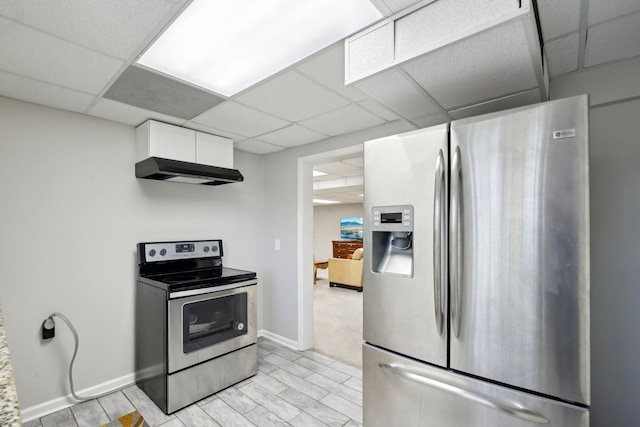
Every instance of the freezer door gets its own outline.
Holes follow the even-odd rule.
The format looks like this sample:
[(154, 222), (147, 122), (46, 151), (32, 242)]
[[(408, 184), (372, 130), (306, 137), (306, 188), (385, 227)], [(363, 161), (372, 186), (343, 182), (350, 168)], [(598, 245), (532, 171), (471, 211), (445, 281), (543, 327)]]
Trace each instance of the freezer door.
[(451, 342), (450, 365), (453, 369), (536, 392), (588, 405), (590, 401), (589, 195), (588, 173), (588, 97), (581, 96), (455, 122), (451, 126), (451, 203), (450, 207), (451, 287)]
[(560, 427), (589, 427), (589, 413), (587, 409), (509, 389), (463, 376), (441, 368), (422, 363), (364, 344), (363, 349), (363, 425), (370, 427), (406, 426), (469, 427), (532, 427), (537, 426)]
[[(444, 366), (447, 360), (447, 290), (446, 226), (447, 210), (448, 124), (367, 142), (364, 145), (364, 224), (365, 228), (364, 251), (364, 322), (363, 329), (365, 341), (426, 361)], [(393, 233), (373, 231), (374, 225), (380, 222), (380, 215), (396, 215), (385, 211), (396, 211), (412, 217), (410, 243), (405, 238), (399, 238), (401, 248), (389, 243)]]

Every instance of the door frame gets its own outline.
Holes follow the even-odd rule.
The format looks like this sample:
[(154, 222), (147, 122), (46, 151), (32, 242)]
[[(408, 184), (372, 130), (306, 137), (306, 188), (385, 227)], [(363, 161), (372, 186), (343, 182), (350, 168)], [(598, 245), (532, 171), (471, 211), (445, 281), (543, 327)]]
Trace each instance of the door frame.
[(297, 258), (298, 324), (297, 349), (301, 351), (312, 348), (314, 340), (313, 319), (313, 238), (314, 221), (313, 214), (313, 165), (337, 161), (355, 154), (363, 153), (364, 143), (354, 145), (298, 158), (297, 175), (297, 232), (298, 254)]

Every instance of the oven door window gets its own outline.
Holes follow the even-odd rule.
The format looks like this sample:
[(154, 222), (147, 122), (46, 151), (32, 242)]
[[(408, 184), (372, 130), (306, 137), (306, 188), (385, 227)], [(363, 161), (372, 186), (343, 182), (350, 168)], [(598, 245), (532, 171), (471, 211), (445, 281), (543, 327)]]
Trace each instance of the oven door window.
[(183, 350), (185, 354), (202, 349), (247, 333), (247, 293), (240, 293), (232, 295), (193, 302), (183, 306)]

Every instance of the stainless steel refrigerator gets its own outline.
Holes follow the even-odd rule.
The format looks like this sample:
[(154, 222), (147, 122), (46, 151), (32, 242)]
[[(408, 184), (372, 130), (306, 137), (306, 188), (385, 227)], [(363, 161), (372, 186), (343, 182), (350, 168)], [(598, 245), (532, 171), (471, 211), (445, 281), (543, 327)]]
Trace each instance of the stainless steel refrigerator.
[(365, 186), (364, 342), (363, 351), (364, 426), (453, 427), (482, 426), (588, 426), (590, 398), (590, 334), (588, 132), (588, 97), (584, 95), (461, 120), (450, 123), (364, 143)]

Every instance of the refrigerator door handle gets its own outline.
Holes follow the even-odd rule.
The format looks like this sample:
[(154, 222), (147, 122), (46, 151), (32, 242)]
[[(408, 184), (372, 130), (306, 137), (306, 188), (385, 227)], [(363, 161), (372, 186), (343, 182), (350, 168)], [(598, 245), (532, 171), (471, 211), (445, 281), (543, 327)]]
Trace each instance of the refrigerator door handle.
[(434, 282), (434, 298), (436, 325), (438, 334), (442, 336), (443, 330), (444, 316), (442, 299), (443, 295), (442, 289), (444, 281), (443, 276), (445, 270), (442, 266), (443, 240), (443, 215), (445, 206), (444, 203), (444, 191), (445, 179), (444, 158), (443, 151), (440, 150), (436, 163), (434, 198), (433, 233), (433, 260)]
[(460, 147), (458, 145), (454, 152), (451, 169), (450, 194), (451, 194), (450, 221), (450, 248), (451, 246), (450, 261), (451, 291), (451, 317), (453, 333), (456, 338), (459, 337), (461, 316), (460, 310), (461, 304), (462, 258), (462, 238), (461, 215), (462, 206), (461, 183)]
[(538, 424), (549, 424), (549, 420), (541, 414), (523, 407), (513, 402), (504, 402), (489, 396), (479, 393), (470, 391), (458, 386), (443, 382), (443, 381), (429, 377), (427, 373), (415, 368), (395, 363), (380, 363), (378, 366), (385, 371), (405, 379), (443, 391), (503, 413), (510, 415), (519, 419)]

